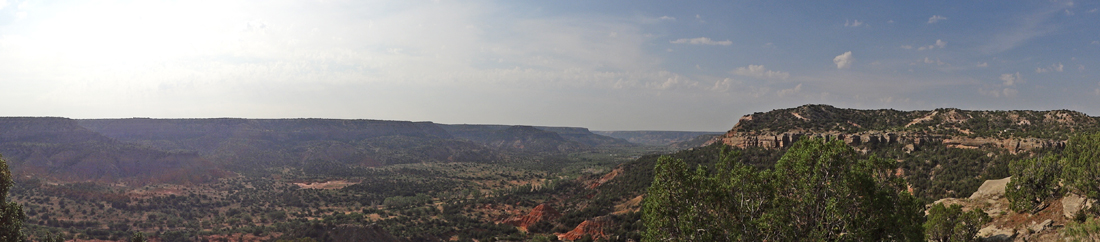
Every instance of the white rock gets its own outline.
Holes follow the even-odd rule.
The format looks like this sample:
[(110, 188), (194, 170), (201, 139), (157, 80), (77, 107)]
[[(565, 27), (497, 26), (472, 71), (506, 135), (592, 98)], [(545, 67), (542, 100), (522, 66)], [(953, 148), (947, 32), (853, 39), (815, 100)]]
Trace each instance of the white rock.
[(997, 199), (1004, 196), (1005, 192), (1005, 188), (1011, 179), (1011, 177), (995, 180), (986, 180), (979, 188), (979, 189), (970, 196), (969, 199), (974, 200), (981, 198), (992, 199)]
[(1063, 215), (1067, 218), (1071, 219), (1075, 216), (1078, 211), (1091, 207), (1092, 202), (1083, 197), (1076, 194), (1069, 193), (1063, 198), (1061, 202), (1063, 207)]

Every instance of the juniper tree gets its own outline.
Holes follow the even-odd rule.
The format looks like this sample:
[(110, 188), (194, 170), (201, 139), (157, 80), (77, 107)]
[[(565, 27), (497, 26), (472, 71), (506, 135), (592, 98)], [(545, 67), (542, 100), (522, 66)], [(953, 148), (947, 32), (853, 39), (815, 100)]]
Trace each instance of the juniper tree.
[(26, 217), (21, 205), (14, 202), (8, 202), (6, 197), (13, 184), (12, 176), (6, 162), (0, 157), (0, 241), (5, 242), (18, 242), (27, 241), (27, 237), (21, 232), (22, 224)]

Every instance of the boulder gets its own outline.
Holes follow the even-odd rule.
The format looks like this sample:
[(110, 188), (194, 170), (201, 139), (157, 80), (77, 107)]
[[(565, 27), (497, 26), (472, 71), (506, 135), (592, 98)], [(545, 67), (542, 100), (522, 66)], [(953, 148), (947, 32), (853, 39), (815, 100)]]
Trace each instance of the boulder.
[(1090, 208), (1093, 202), (1082, 196), (1072, 193), (1068, 193), (1061, 201), (1063, 208), (1063, 215), (1067, 218), (1072, 219), (1080, 210)]
[(979, 188), (979, 189), (968, 198), (972, 200), (983, 199), (998, 199), (1004, 196), (1007, 184), (1011, 179), (1011, 177), (995, 180), (986, 180)]
[(995, 225), (989, 225), (979, 230), (978, 235), (979, 238), (982, 238), (982, 241), (1012, 241), (1016, 237), (1016, 233), (1011, 229), (1005, 228), (1001, 228)]
[(1047, 219), (1043, 221), (1044, 222), (1034, 224), (1028, 227), (1032, 234), (1036, 234), (1040, 233), (1046, 228), (1051, 226), (1053, 222), (1052, 219)]

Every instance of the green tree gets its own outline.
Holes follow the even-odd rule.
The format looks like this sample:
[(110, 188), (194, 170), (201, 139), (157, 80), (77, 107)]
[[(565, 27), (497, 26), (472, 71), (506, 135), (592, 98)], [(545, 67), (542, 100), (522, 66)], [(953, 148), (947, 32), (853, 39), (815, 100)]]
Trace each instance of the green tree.
[(27, 241), (27, 237), (21, 232), (22, 224), (26, 217), (21, 205), (14, 202), (8, 202), (6, 199), (8, 192), (13, 185), (12, 175), (6, 162), (0, 157), (0, 241), (6, 242), (11, 241)]
[(921, 226), (923, 215), (919, 201), (903, 189), (905, 182), (894, 174), (894, 162), (876, 158), (860, 159), (855, 151), (841, 141), (825, 142), (821, 139), (804, 139), (794, 144), (775, 165), (774, 169), (761, 171), (738, 162), (738, 154), (723, 151), (714, 173), (701, 166), (690, 172), (683, 161), (666, 157), (660, 158), (655, 167), (655, 176), (644, 203), (643, 219), (646, 224), (644, 241), (792, 241), (809, 239), (819, 241), (922, 241), (923, 237)]
[(1038, 158), (1033, 158), (1017, 160), (1010, 162), (1009, 168), (1012, 178), (1006, 187), (1006, 198), (1009, 200), (1011, 209), (1017, 212), (1027, 212), (1032, 213), (1049, 205), (1048, 202), (1060, 194), (1060, 189), (1058, 185), (1058, 179), (1062, 172), (1058, 157), (1052, 155), (1049, 155)]
[(924, 225), (926, 235), (928, 240), (938, 242), (967, 242), (978, 241), (977, 234), (982, 225), (991, 221), (991, 219), (985, 212), (980, 209), (976, 209), (966, 212), (962, 212), (962, 206), (955, 204), (949, 207), (945, 206), (941, 203), (936, 203), (928, 211), (927, 221)]
[(1063, 154), (1065, 158), (1062, 161), (1062, 177), (1067, 189), (1072, 191), (1081, 194), (1090, 199), (1100, 199), (1100, 133), (1092, 133), (1073, 136), (1069, 140)]
[(145, 242), (148, 240), (142, 232), (134, 232), (130, 239), (131, 242)]

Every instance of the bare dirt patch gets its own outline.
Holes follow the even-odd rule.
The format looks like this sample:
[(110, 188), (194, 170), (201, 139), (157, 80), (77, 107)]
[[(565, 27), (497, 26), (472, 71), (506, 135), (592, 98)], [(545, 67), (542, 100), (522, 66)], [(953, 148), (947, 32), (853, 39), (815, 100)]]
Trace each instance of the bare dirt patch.
[(334, 181), (318, 182), (312, 182), (292, 183), (302, 189), (341, 189), (348, 186), (357, 184), (360, 182), (351, 182), (344, 180), (332, 180)]

